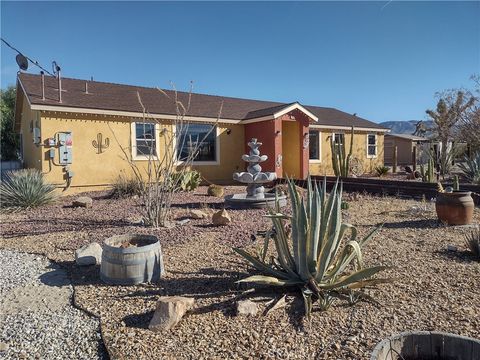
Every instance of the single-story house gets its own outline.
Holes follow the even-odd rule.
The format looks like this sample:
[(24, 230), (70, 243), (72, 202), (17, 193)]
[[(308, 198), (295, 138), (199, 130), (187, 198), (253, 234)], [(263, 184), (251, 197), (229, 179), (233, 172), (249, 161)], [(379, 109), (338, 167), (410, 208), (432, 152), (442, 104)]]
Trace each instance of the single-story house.
[(430, 140), (426, 138), (413, 135), (406, 134), (386, 133), (384, 141), (384, 159), (385, 165), (390, 166), (394, 165), (394, 155), (395, 147), (397, 150), (397, 165), (401, 166), (412, 165), (413, 163), (414, 149), (416, 149), (415, 156), (417, 156), (417, 162), (420, 154), (421, 145), (429, 142)]
[[(212, 129), (210, 135), (202, 141), (201, 148), (193, 165), (208, 181), (218, 183), (232, 183), (232, 172), (245, 170), (246, 165), (240, 157), (247, 152), (247, 143), (252, 137), (263, 143), (260, 152), (268, 156), (268, 160), (261, 164), (264, 171), (273, 171), (280, 177), (305, 178), (308, 174), (321, 175), (333, 175), (330, 145), (331, 140), (345, 143), (348, 152), (351, 126), (355, 128), (353, 155), (361, 162), (365, 171), (372, 171), (375, 166), (383, 165), (384, 134), (389, 130), (375, 123), (335, 109), (315, 106), (306, 106), (296, 102), (284, 103), (180, 92), (166, 90), (163, 94), (158, 89), (93, 81), (20, 73), (17, 80), (16, 130), (21, 134), (24, 166), (41, 170), (50, 181), (61, 184), (70, 178), (71, 190), (84, 190), (109, 185), (122, 172), (129, 173), (130, 166), (124, 157), (125, 153), (137, 164), (147, 163), (144, 151), (154, 145), (156, 154), (164, 154), (160, 139), (168, 132), (178, 137), (197, 138)], [(173, 100), (176, 94), (178, 100), (186, 104), (190, 95), (192, 104), (184, 119), (191, 125), (184, 127), (186, 134), (176, 134), (172, 124), (178, 114)], [(143, 116), (143, 108), (139, 101), (139, 96), (148, 113), (148, 121)]]

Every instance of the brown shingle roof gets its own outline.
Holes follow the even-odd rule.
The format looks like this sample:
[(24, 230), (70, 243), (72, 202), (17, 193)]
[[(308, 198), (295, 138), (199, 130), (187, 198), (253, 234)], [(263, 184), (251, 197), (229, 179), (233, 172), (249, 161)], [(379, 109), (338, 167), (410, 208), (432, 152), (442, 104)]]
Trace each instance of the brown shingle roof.
[[(66, 78), (62, 78), (62, 104), (58, 100), (58, 85), (56, 77), (45, 76), (45, 100), (42, 100), (41, 79), (40, 75), (21, 73), (19, 79), (31, 104), (118, 111), (133, 112), (142, 112), (142, 108), (138, 100), (137, 93), (138, 92), (146, 109), (153, 114), (175, 115), (176, 111), (172, 100), (175, 96), (175, 92), (171, 90), (164, 90), (168, 97), (161, 93), (158, 89), (152, 88)], [(216, 118), (222, 105), (221, 119), (243, 120), (272, 115), (293, 103), (283, 103), (191, 93), (191, 106), (188, 115), (201, 117)], [(327, 125), (335, 125), (364, 127), (369, 128), (382, 128), (382, 126), (364, 119), (359, 118), (335, 109), (310, 106), (304, 106), (319, 118), (318, 124)], [(188, 102), (189, 92), (177, 92), (178, 100), (184, 104)], [(88, 83), (88, 94), (84, 92), (86, 83)]]

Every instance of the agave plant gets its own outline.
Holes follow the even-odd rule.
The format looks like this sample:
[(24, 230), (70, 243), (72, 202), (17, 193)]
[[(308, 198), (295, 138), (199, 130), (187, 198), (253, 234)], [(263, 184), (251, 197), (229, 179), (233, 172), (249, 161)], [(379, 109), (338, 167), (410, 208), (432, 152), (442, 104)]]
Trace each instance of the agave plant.
[[(387, 268), (383, 266), (364, 267), (361, 248), (370, 241), (379, 228), (374, 228), (365, 238), (357, 239), (357, 229), (351, 225), (342, 223), (341, 207), (342, 189), (337, 182), (330, 194), (327, 193), (325, 180), (320, 187), (308, 180), (308, 188), (304, 199), (295, 189), (293, 182), (289, 181), (288, 186), (292, 207), (292, 216), (280, 213), (278, 202), (275, 209), (270, 209), (268, 217), (272, 219), (273, 229), (266, 233), (264, 247), (262, 254), (252, 255), (240, 248), (233, 249), (264, 274), (251, 276), (239, 281), (278, 286), (295, 286), (300, 288), (304, 298), (306, 316), (310, 316), (313, 301), (320, 300), (321, 308), (332, 303), (331, 296), (348, 293), (372, 285), (387, 282), (387, 279), (376, 279), (371, 277)], [(276, 257), (272, 257), (270, 262), (266, 262), (266, 252), (270, 239), (275, 243)], [(343, 246), (342, 241), (347, 231), (350, 232), (350, 239)], [(289, 221), (291, 225), (291, 233), (285, 228)]]
[(462, 170), (469, 181), (474, 184), (480, 184), (480, 150), (474, 157), (470, 159), (468, 156), (465, 156), (464, 161), (463, 163), (459, 163), (458, 165), (461, 170)]
[(480, 228), (477, 228), (470, 233), (465, 236), (465, 241), (468, 248), (474, 255), (474, 256), (480, 260)]
[(41, 172), (34, 169), (26, 169), (8, 173), (7, 172), (5, 180), (0, 183), (0, 203), (2, 208), (27, 208), (39, 206), (51, 203), (57, 198), (55, 191), (55, 185), (46, 182)]

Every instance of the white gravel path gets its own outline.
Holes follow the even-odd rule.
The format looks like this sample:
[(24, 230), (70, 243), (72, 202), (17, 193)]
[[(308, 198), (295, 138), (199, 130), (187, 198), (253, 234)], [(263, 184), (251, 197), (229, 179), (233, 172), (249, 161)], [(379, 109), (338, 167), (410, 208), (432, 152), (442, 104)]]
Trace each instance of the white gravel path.
[(0, 250), (0, 359), (99, 359), (106, 358), (101, 343), (98, 320), (91, 317), (71, 305), (71, 298), (73, 291), (66, 271), (57, 265), (51, 263), (42, 256), (4, 250)]

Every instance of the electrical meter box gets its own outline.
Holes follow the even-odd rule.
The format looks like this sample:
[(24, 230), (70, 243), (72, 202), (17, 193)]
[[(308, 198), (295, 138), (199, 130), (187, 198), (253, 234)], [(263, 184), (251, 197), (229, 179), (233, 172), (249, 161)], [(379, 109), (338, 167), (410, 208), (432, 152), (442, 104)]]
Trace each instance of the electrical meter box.
[(58, 133), (59, 155), (59, 164), (64, 165), (71, 164), (72, 162), (72, 146), (73, 148), (72, 133), (70, 132), (60, 132)]

